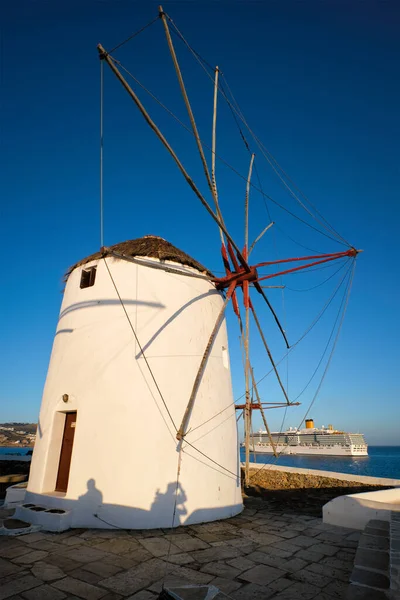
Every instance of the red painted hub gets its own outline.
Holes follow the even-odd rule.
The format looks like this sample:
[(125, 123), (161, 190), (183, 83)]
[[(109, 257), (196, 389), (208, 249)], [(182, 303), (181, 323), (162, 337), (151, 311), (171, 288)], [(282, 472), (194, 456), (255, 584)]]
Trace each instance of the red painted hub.
[(229, 274), (224, 277), (220, 278), (215, 278), (214, 281), (218, 290), (222, 290), (228, 288), (232, 282), (236, 282), (236, 286), (241, 286), (242, 283), (246, 281), (250, 282), (258, 280), (258, 275), (257, 270), (255, 266), (249, 266), (249, 270), (248, 272), (243, 268), (239, 268), (238, 271)]

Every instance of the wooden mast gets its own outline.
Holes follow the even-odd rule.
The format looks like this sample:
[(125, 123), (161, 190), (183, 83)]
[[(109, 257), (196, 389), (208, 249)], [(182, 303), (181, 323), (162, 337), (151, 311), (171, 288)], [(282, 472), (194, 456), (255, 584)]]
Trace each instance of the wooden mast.
[(269, 438), (273, 451), (274, 456), (276, 457), (278, 456), (275, 445), (266, 419), (264, 410), (261, 401), (258, 390), (257, 384), (255, 380), (253, 369), (254, 368), (250, 367), (253, 389), (255, 390), (256, 396), (263, 422)]
[[(169, 29), (166, 15), (163, 10), (161, 4), (159, 7), (159, 13), (164, 27), (168, 45), (175, 69), (181, 91), (189, 117), (196, 142), (209, 188), (213, 196), (217, 214), (223, 224), (223, 221), (218, 202), (216, 187), (213, 183), (211, 178), (200, 138), (193, 112), (186, 90), (183, 78), (172, 40)], [(214, 95), (214, 111), (216, 114), (216, 100)], [(218, 84), (218, 77), (217, 79), (217, 86)]]
[[(243, 281), (243, 287), (245, 310), (245, 332), (244, 339), (245, 361), (245, 393), (246, 403), (244, 415), (245, 427), (245, 485), (249, 486), (250, 441), (251, 417), (251, 408), (250, 387), (249, 383), (250, 375), (249, 346), (250, 325), (249, 314), (250, 307), (249, 290), (249, 281)], [(243, 253), (246, 261), (248, 256), (249, 230), (249, 200), (250, 184), (254, 159), (254, 154), (252, 154), (249, 169), (246, 188), (245, 203), (245, 230), (244, 234), (245, 240), (245, 245)]]
[[(222, 220), (222, 217), (219, 206), (218, 190), (217, 190), (215, 169), (216, 147), (216, 132), (217, 110), (218, 85), (219, 69), (217, 65), (215, 69), (214, 91), (213, 114), (212, 137), (212, 143), (211, 166), (211, 179), (214, 192), (213, 191), (214, 198), (216, 205), (216, 211)], [(221, 228), (219, 228), (220, 236), (223, 247), (225, 244)]]

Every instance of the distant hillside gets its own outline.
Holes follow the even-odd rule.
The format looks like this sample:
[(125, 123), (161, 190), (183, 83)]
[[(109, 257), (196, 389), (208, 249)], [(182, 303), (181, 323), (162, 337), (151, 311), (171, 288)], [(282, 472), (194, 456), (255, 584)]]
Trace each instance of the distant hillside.
[(37, 423), (32, 423), (10, 422), (8, 423), (0, 423), (0, 446), (11, 446), (15, 445), (20, 446), (30, 446), (34, 445), (36, 435)]

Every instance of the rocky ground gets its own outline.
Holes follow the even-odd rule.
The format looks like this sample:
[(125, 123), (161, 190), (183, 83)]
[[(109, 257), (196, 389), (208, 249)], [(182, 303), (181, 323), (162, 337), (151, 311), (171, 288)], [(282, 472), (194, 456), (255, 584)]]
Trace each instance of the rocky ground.
[(322, 506), (336, 497), (341, 495), (358, 493), (383, 489), (387, 487), (363, 484), (359, 482), (343, 481), (333, 478), (314, 475), (276, 471), (266, 468), (250, 470), (250, 486), (245, 491), (248, 496), (261, 497), (272, 510), (279, 510), (283, 505), (287, 513), (322, 516)]
[(0, 476), (25, 474), (28, 477), (30, 469), (30, 461), (24, 461), (4, 460), (0, 460)]

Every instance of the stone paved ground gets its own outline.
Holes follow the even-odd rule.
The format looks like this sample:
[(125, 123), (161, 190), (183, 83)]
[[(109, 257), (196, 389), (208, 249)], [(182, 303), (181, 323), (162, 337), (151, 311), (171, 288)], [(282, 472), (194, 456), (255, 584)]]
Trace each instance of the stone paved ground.
[(61, 600), (65, 599), (106, 600), (156, 600), (164, 578), (170, 583), (214, 584), (235, 600), (338, 600), (344, 598), (353, 564), (359, 534), (351, 530), (324, 525), (319, 517), (302, 514), (298, 515), (273, 509), (262, 498), (246, 498), (243, 514), (229, 520), (168, 530), (136, 531), (114, 530), (72, 530), (59, 534), (38, 532), (16, 537), (0, 537), (0, 600)]

